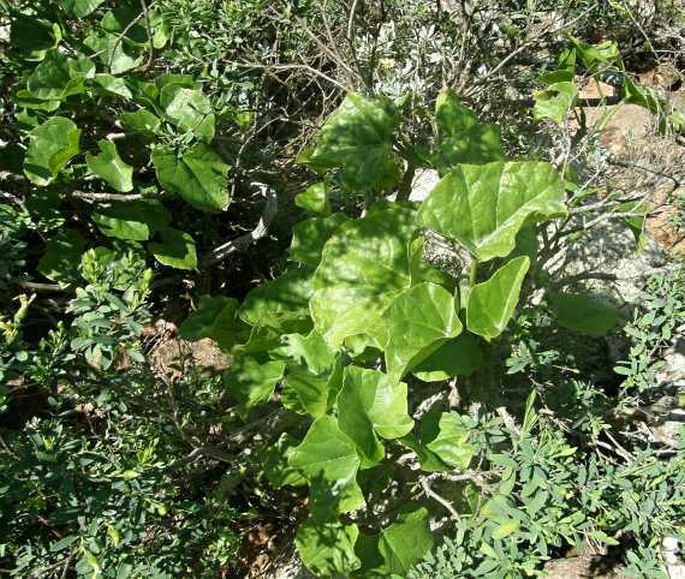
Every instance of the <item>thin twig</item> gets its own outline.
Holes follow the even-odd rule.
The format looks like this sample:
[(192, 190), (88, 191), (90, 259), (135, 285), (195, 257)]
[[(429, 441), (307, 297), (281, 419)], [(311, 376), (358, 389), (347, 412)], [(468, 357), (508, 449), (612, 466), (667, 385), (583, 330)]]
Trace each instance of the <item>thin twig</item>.
[(143, 195), (134, 193), (130, 194), (100, 193), (95, 193), (80, 191), (73, 191), (72, 196), (83, 200), (90, 203), (97, 202), (128, 202), (142, 199)]
[(454, 519), (459, 520), (461, 519), (460, 515), (449, 501), (437, 493), (431, 488), (429, 483), (427, 479), (422, 477), (419, 481), (424, 493), (427, 497), (431, 498), (442, 505), (451, 514)]

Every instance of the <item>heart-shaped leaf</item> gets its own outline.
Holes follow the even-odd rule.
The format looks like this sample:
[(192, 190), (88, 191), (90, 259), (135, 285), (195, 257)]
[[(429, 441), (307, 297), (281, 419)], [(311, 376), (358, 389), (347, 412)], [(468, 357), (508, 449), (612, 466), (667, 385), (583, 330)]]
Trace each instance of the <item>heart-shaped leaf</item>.
[(456, 337), (462, 331), (462, 325), (458, 318), (453, 295), (441, 286), (430, 283), (423, 283), (408, 289), (399, 294), (388, 307), (383, 315), (387, 338), (385, 342), (385, 357), (388, 374), (391, 380), (399, 381), (406, 372), (431, 354), (447, 339)]
[(379, 345), (378, 338), (382, 331), (381, 315), (398, 293), (411, 286), (409, 244), (417, 231), (412, 210), (398, 206), (372, 208), (365, 217), (342, 224), (332, 235), (324, 246), (321, 261), (312, 280), (314, 290), (310, 302), (310, 308), (316, 329), (321, 334), (332, 349), (338, 349), (346, 338), (359, 335), (367, 335)]
[(347, 95), (341, 105), (327, 120), (320, 132), (314, 150), (298, 159), (318, 171), (323, 171), (336, 168), (341, 169), (341, 179), (346, 188), (353, 191), (376, 189), (384, 189), (398, 182), (401, 175), (399, 163), (392, 150), (394, 129), (399, 125), (400, 118), (393, 106), (388, 100), (368, 98), (358, 94), (351, 93)]
[(161, 238), (162, 242), (151, 242), (148, 246), (150, 251), (160, 264), (179, 269), (189, 270), (197, 267), (197, 259), (195, 243), (191, 235), (185, 232), (172, 228), (167, 227), (160, 231)]
[(453, 91), (446, 91), (437, 96), (435, 116), (437, 128), (437, 152), (435, 165), (441, 174), (461, 163), (479, 164), (504, 159), (501, 143), (500, 131), (497, 125), (481, 123), (473, 112), (459, 103), (459, 99)]
[(359, 532), (356, 524), (337, 521), (322, 523), (314, 521), (308, 521), (298, 528), (295, 540), (298, 552), (303, 562), (310, 571), (321, 577), (334, 576), (342, 576), (349, 577), (352, 572), (359, 568), (361, 564), (355, 552), (354, 548)]
[(239, 303), (235, 299), (222, 296), (202, 296), (196, 311), (191, 313), (183, 323), (180, 329), (180, 336), (187, 340), (199, 340), (203, 338), (210, 338), (217, 342), (218, 346), (225, 351), (229, 351), (234, 345), (246, 341), (249, 337), (249, 327), (238, 318)]
[(226, 376), (226, 386), (229, 393), (237, 398), (243, 405), (245, 410), (267, 401), (272, 395), (276, 386), (283, 378), (285, 363), (281, 361), (271, 361), (261, 362), (255, 357), (243, 355), (232, 360), (230, 369)]
[(169, 217), (164, 207), (158, 201), (151, 199), (143, 199), (134, 201), (127, 201), (107, 207), (102, 207), (92, 213), (91, 217), (101, 232), (110, 237), (128, 240), (147, 240), (153, 232), (161, 230), (167, 226)]
[(132, 176), (133, 174), (133, 167), (125, 163), (119, 156), (115, 143), (104, 138), (97, 143), (101, 151), (97, 156), (89, 155), (86, 156), (86, 162), (91, 173), (101, 178), (105, 181), (113, 188), (121, 192), (130, 192), (133, 188)]
[(488, 280), (473, 287), (470, 292), (467, 307), (467, 326), (470, 331), (481, 336), (489, 341), (502, 333), (512, 316), (517, 305), (522, 284), (531, 262), (527, 256), (522, 256), (513, 259), (496, 271)]
[(301, 444), (292, 450), (289, 459), (290, 465), (300, 470), (308, 480), (328, 487), (329, 499), (333, 506), (333, 510), (340, 512), (348, 512), (361, 507), (364, 503), (362, 492), (356, 481), (356, 477), (360, 462), (354, 442), (340, 430), (336, 421), (332, 416), (326, 415), (316, 420), (311, 426)]
[(587, 295), (577, 294), (554, 294), (548, 296), (549, 304), (554, 315), (561, 326), (574, 331), (595, 336), (605, 335), (615, 328), (621, 318), (621, 314), (619, 310)]
[(481, 365), (484, 359), (484, 354), (477, 337), (469, 333), (463, 333), (454, 339), (445, 342), (436, 350), (412, 369), (412, 374), (424, 382), (431, 382), (447, 380), (455, 376), (469, 376)]
[(419, 224), (464, 245), (480, 262), (508, 255), (514, 247), (517, 233), (524, 224), (564, 215), (566, 211), (564, 203), (565, 194), (562, 182), (556, 170), (549, 163), (533, 161), (495, 162), (482, 165), (461, 165), (440, 180), (423, 203), (417, 217)]
[(407, 412), (407, 384), (400, 382), (394, 382), (381, 372), (348, 365), (344, 371), (343, 386), (338, 396), (338, 422), (341, 430), (355, 442), (362, 457), (362, 464), (370, 467), (384, 458), (385, 450), (378, 437), (389, 439), (401, 438), (413, 429), (413, 421)]
[(388, 577), (406, 577), (410, 569), (430, 551), (433, 545), (433, 539), (430, 531), (427, 509), (422, 507), (410, 512), (402, 514), (396, 522), (382, 532), (378, 544), (378, 548), (385, 562), (385, 569)]
[(227, 174), (230, 167), (223, 161), (219, 155), (203, 143), (199, 143), (179, 158), (174, 151), (166, 149), (157, 149), (152, 152), (152, 159), (160, 184), (168, 191), (179, 194), (183, 199), (195, 207), (207, 211), (222, 211), (228, 206), (230, 199), (227, 187)]
[(79, 144), (81, 132), (71, 120), (63, 117), (56, 116), (50, 118), (29, 133), (29, 146), (24, 162), (24, 173), (31, 182), (40, 186), (45, 186), (53, 181), (61, 169), (65, 167), (71, 158), (80, 153)]
[(215, 129), (215, 116), (209, 99), (198, 90), (182, 87), (178, 85), (172, 84), (164, 87), (160, 93), (160, 103), (164, 109), (166, 115), (181, 131), (188, 131), (207, 142), (213, 140)]

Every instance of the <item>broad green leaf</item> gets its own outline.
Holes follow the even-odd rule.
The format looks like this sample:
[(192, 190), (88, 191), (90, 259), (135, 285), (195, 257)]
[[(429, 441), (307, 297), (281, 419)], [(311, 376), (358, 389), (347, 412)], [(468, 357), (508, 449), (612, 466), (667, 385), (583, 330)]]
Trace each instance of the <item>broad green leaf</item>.
[(445, 412), (440, 415), (436, 425), (426, 423), (422, 436), (422, 441), (430, 451), (434, 453), (439, 459), (451, 468), (467, 469), (476, 449), (469, 443), (470, 427), (468, 422), (456, 412)]
[(362, 457), (362, 466), (371, 466), (382, 460), (385, 454), (384, 448), (378, 437), (392, 439), (399, 438), (410, 432), (413, 427), (413, 421), (407, 412), (407, 387), (405, 383), (392, 381), (389, 377), (381, 372), (348, 365), (344, 371), (343, 385), (338, 397), (338, 423), (341, 430), (355, 442)]
[(330, 373), (318, 375), (299, 365), (289, 364), (282, 391), (282, 400), (285, 407), (296, 412), (318, 418), (322, 417), (329, 409), (331, 379), (335, 377)]
[(320, 172), (336, 168), (341, 170), (341, 178), (345, 187), (352, 191), (385, 189), (397, 183), (401, 176), (399, 162), (393, 152), (393, 133), (400, 121), (400, 117), (390, 102), (384, 99), (373, 99), (352, 93), (347, 95), (338, 109), (329, 117), (320, 131), (315, 148), (307, 155), (298, 159)]
[(265, 402), (271, 397), (277, 384), (282, 380), (285, 368), (285, 363), (281, 361), (267, 361), (262, 363), (254, 357), (243, 355), (232, 360), (230, 369), (226, 375), (225, 381), (228, 392), (240, 400), (244, 407), (248, 409)]
[(145, 58), (142, 53), (132, 57), (126, 50), (128, 44), (122, 41), (118, 34), (102, 33), (92, 33), (84, 40), (83, 45), (93, 51), (93, 57), (97, 57), (109, 70), (112, 75), (118, 75), (135, 68), (142, 64)]
[(98, 8), (105, 0), (58, 0), (61, 6), (69, 16), (76, 18), (82, 18), (88, 15)]
[(462, 244), (481, 262), (508, 255), (514, 247), (517, 233), (524, 224), (564, 215), (566, 211), (564, 203), (565, 195), (563, 184), (556, 170), (549, 163), (533, 161), (517, 161), (513, 162), (495, 162), (482, 165), (461, 165), (440, 180), (419, 209), (417, 219), (420, 225)]
[(437, 96), (435, 116), (437, 128), (437, 144), (436, 167), (442, 174), (461, 163), (479, 164), (503, 159), (499, 126), (480, 123), (475, 114), (466, 107), (460, 104), (457, 95), (452, 91), (446, 91)]
[(401, 515), (399, 520), (382, 532), (379, 542), (378, 548), (385, 561), (386, 570), (389, 575), (396, 575), (400, 577), (406, 577), (409, 570), (429, 552), (433, 545), (433, 539), (429, 528), (428, 511), (423, 507)]
[(195, 243), (191, 235), (185, 232), (172, 228), (167, 227), (160, 230), (161, 242), (151, 242), (148, 246), (149, 251), (152, 253), (159, 263), (173, 268), (189, 270), (197, 268), (197, 259)]
[(45, 186), (53, 181), (61, 169), (65, 167), (71, 158), (80, 153), (79, 144), (81, 132), (71, 120), (63, 117), (56, 116), (50, 118), (29, 133), (29, 145), (24, 164), (24, 173), (31, 182), (40, 186)]
[(289, 251), (289, 260), (309, 266), (315, 267), (320, 263), (323, 247), (326, 242), (341, 224), (350, 220), (343, 213), (336, 213), (327, 217), (314, 217), (303, 221), (297, 224), (293, 228), (293, 234), (291, 244)]
[(330, 203), (328, 197), (327, 187), (325, 183), (317, 183), (295, 196), (295, 205), (315, 215), (326, 216), (331, 213)]
[(89, 58), (70, 59), (57, 50), (51, 50), (46, 55), (44, 60), (37, 66), (29, 77), (27, 83), (28, 93), (34, 98), (45, 101), (62, 100), (69, 96), (85, 92), (84, 79), (93, 77), (95, 72), (95, 66)]
[(229, 351), (235, 344), (242, 343), (249, 338), (249, 327), (238, 318), (239, 302), (233, 298), (221, 296), (214, 297), (208, 296), (201, 296), (196, 312), (191, 313), (182, 324), (180, 330), (180, 336), (185, 339), (194, 341), (204, 338), (211, 338), (225, 351)]
[(574, 37), (570, 36), (569, 41), (586, 68), (590, 72), (597, 72), (615, 66), (622, 70), (623, 65), (619, 48), (617, 42), (608, 40), (594, 45), (586, 43)]
[[(36, 98), (29, 90), (18, 90), (13, 97), (13, 100), (18, 107), (34, 110), (39, 110), (49, 112), (53, 112), (60, 108), (61, 104), (61, 100), (44, 100)], [(22, 124), (20, 113), (17, 113), (17, 120)], [(36, 121), (31, 124), (34, 126), (38, 123)], [(26, 113), (24, 113), (23, 117), (27, 117)]]
[(149, 239), (151, 234), (166, 227), (168, 223), (169, 217), (164, 207), (158, 201), (151, 199), (140, 200), (123, 202), (109, 206), (100, 207), (92, 213), (91, 217), (99, 229), (104, 235), (120, 239), (141, 241)]
[(621, 314), (619, 310), (587, 295), (577, 294), (551, 294), (548, 298), (551, 310), (560, 325), (574, 331), (595, 336), (604, 336), (616, 327), (621, 318)]
[(133, 167), (125, 163), (120, 157), (114, 142), (106, 139), (102, 139), (98, 143), (101, 152), (96, 156), (90, 155), (86, 155), (86, 162), (90, 172), (106, 181), (111, 187), (120, 192), (130, 192), (133, 188), (132, 176), (133, 174)]
[(356, 481), (356, 476), (360, 461), (354, 442), (340, 430), (334, 417), (327, 415), (318, 419), (313, 423), (301, 444), (292, 451), (289, 461), (292, 466), (299, 469), (311, 483), (326, 486), (329, 494), (329, 500), (331, 508), (340, 512), (348, 512), (361, 507), (364, 503), (363, 495)]
[(272, 486), (278, 488), (286, 485), (297, 486), (307, 485), (307, 481), (298, 471), (288, 464), (288, 460), (296, 441), (290, 434), (283, 432), (276, 442), (268, 445), (260, 452), (259, 459), (267, 479)]
[(124, 79), (107, 74), (97, 74), (94, 78), (95, 83), (109, 93), (122, 97), (126, 99), (131, 99), (133, 95)]
[(180, 130), (192, 132), (196, 136), (208, 142), (213, 139), (215, 130), (215, 116), (209, 100), (201, 91), (182, 87), (172, 84), (164, 87), (160, 93), (160, 103), (164, 109), (166, 115)]
[(534, 93), (535, 104), (533, 109), (535, 118), (538, 119), (548, 118), (560, 125), (564, 123), (570, 111), (575, 104), (578, 92), (578, 88), (574, 82), (558, 82), (551, 85), (544, 89)]
[(297, 363), (309, 368), (314, 374), (321, 374), (332, 368), (336, 360), (336, 355), (328, 349), (327, 345), (321, 336), (314, 329), (306, 336), (298, 333), (288, 334), (282, 337), (283, 346), (273, 352), (277, 354), (291, 359)]
[(38, 263), (38, 271), (49, 279), (65, 285), (79, 279), (78, 266), (86, 246), (86, 241), (78, 231), (70, 229), (64, 229), (46, 242), (46, 251)]
[(382, 326), (382, 314), (398, 293), (411, 286), (410, 263), (408, 246), (417, 231), (413, 210), (398, 206), (372, 208), (364, 218), (344, 223), (333, 233), (324, 246), (321, 261), (313, 277), (313, 293), (310, 304), (315, 327), (332, 349), (339, 349), (346, 338), (359, 335), (379, 334)]
[(390, 381), (399, 381), (407, 371), (430, 355), (447, 339), (456, 337), (462, 331), (462, 325), (458, 318), (453, 295), (441, 286), (430, 283), (422, 283), (400, 293), (387, 308), (383, 316), (387, 338), (384, 345), (387, 370)]
[(307, 568), (318, 576), (349, 576), (351, 572), (359, 568), (361, 564), (353, 549), (359, 533), (356, 524), (337, 521), (322, 523), (314, 521), (306, 522), (298, 528), (295, 540), (298, 552), (303, 562)]
[(517, 305), (522, 284), (531, 262), (527, 256), (522, 256), (513, 259), (496, 271), (488, 280), (473, 287), (469, 295), (467, 307), (467, 326), (470, 331), (483, 337), (488, 341), (498, 336), (503, 332), (512, 316)]
[(469, 376), (484, 362), (484, 354), (478, 340), (472, 333), (462, 333), (461, 335), (444, 343), (434, 352), (412, 369), (412, 374), (424, 382), (431, 382), (447, 380), (455, 376)]
[(157, 116), (145, 109), (139, 109), (138, 111), (122, 113), (119, 118), (125, 131), (145, 133), (153, 133), (159, 129), (161, 122)]
[(41, 61), (49, 50), (56, 47), (63, 37), (59, 24), (38, 18), (34, 15), (27, 16), (15, 11), (11, 19), (10, 36), (9, 40), (13, 50), (22, 53), (22, 57), (32, 61)]
[(152, 152), (152, 160), (155, 167), (158, 179), (163, 188), (171, 192), (179, 194), (183, 199), (198, 209), (215, 212), (222, 211), (228, 206), (230, 200), (227, 184), (227, 174), (230, 166), (223, 162), (220, 156), (203, 143), (199, 143), (179, 157), (175, 152), (167, 149), (157, 149)]
[(240, 309), (240, 317), (247, 323), (253, 326), (267, 326), (288, 333), (299, 332), (298, 328), (290, 330), (288, 328), (301, 326), (310, 319), (308, 304), (311, 293), (311, 271), (302, 268), (290, 270), (275, 280), (260, 284), (248, 293)]

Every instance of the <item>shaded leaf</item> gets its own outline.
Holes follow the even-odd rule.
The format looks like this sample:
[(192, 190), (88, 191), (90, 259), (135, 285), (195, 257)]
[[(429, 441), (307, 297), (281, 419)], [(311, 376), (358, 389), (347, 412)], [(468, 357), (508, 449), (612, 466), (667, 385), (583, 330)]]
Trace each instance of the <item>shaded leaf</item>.
[(563, 184), (556, 170), (549, 163), (533, 161), (518, 161), (514, 162), (495, 162), (482, 165), (461, 165), (440, 180), (419, 209), (417, 219), (420, 225), (462, 244), (480, 261), (486, 261), (496, 257), (506, 257), (514, 247), (517, 233), (524, 224), (564, 215), (566, 211), (564, 203), (565, 195)]
[(265, 402), (272, 396), (276, 386), (282, 379), (285, 368), (285, 363), (281, 361), (267, 361), (262, 363), (255, 357), (243, 355), (232, 360), (230, 369), (226, 375), (225, 381), (228, 392), (234, 396), (248, 409)]
[(29, 145), (24, 164), (24, 172), (30, 181), (37, 185), (44, 186), (52, 182), (62, 168), (66, 166), (70, 159), (80, 152), (79, 145), (81, 131), (77, 127), (71, 120), (63, 117), (56, 116), (50, 118), (29, 133)]
[(122, 97), (126, 99), (130, 99), (134, 96), (126, 83), (124, 79), (115, 77), (108, 74), (97, 74), (94, 78), (95, 83), (109, 93)]
[(605, 335), (615, 328), (621, 319), (621, 314), (619, 310), (587, 295), (577, 294), (553, 294), (548, 296), (551, 311), (560, 325), (570, 330), (595, 336)]
[(394, 131), (399, 124), (400, 118), (389, 100), (368, 98), (358, 94), (349, 93), (339, 107), (327, 120), (319, 133), (316, 146), (308, 155), (300, 157), (300, 161), (306, 163), (315, 170), (320, 172), (337, 168), (341, 170), (341, 179), (346, 188), (355, 191), (373, 189), (385, 189), (397, 183), (401, 176), (399, 163), (392, 149)]
[(466, 107), (460, 104), (457, 95), (452, 91), (444, 91), (438, 97), (436, 103), (435, 119), (437, 127), (437, 152), (435, 164), (441, 175), (461, 163), (479, 164), (503, 159), (499, 126), (480, 123), (475, 114)]
[(64, 229), (46, 242), (46, 250), (38, 264), (37, 270), (46, 277), (63, 285), (71, 283), (79, 279), (78, 267), (87, 243), (78, 231), (70, 229)]
[(130, 192), (133, 188), (132, 176), (133, 174), (133, 168), (122, 160), (117, 150), (115, 143), (106, 139), (98, 141), (98, 145), (101, 151), (97, 156), (86, 155), (86, 162), (90, 171), (107, 182), (114, 189), (121, 192)]
[(236, 344), (242, 343), (249, 338), (250, 328), (240, 320), (238, 316), (239, 302), (233, 298), (221, 296), (202, 296), (195, 312), (190, 313), (180, 328), (180, 335), (183, 339), (196, 341), (205, 338), (212, 338), (222, 350), (228, 351)]
[(327, 217), (316, 217), (308, 219), (296, 224), (293, 228), (293, 234), (289, 252), (289, 260), (313, 267), (318, 265), (321, 259), (323, 247), (326, 242), (341, 224), (350, 220), (343, 213), (336, 213)]
[(484, 354), (478, 340), (473, 334), (463, 333), (454, 339), (446, 341), (434, 352), (412, 369), (412, 374), (424, 382), (432, 382), (446, 380), (456, 376), (469, 376), (484, 362)]
[(517, 305), (522, 284), (531, 262), (527, 256), (522, 256), (513, 259), (496, 271), (488, 280), (473, 287), (469, 295), (467, 307), (467, 326), (470, 331), (479, 335), (489, 341), (502, 333), (512, 316)]
[(230, 166), (223, 162), (220, 156), (202, 142), (186, 152), (179, 158), (174, 151), (166, 149), (157, 149), (152, 152), (152, 160), (155, 167), (158, 179), (163, 188), (170, 192), (177, 193), (186, 201), (198, 209), (215, 212), (224, 210), (228, 205), (230, 200), (227, 184), (227, 174)]
[(161, 242), (152, 242), (148, 245), (148, 249), (161, 264), (178, 269), (182, 269), (189, 270), (197, 267), (197, 258), (194, 240), (190, 234), (173, 228), (166, 227), (160, 230)]
[(399, 520), (383, 531), (379, 540), (378, 548), (385, 562), (387, 574), (395, 574), (401, 577), (406, 577), (409, 570), (429, 552), (433, 545), (433, 541), (429, 526), (427, 509), (421, 508), (401, 515)]
[(105, 0), (60, 0), (59, 2), (61, 6), (69, 16), (76, 18), (82, 18), (88, 15), (98, 8)]
[(151, 234), (166, 227), (168, 223), (169, 217), (165, 209), (158, 201), (151, 199), (134, 200), (102, 207), (92, 213), (91, 217), (101, 232), (110, 237), (140, 241), (149, 239)]
[(447, 339), (456, 337), (462, 330), (462, 325), (458, 318), (453, 295), (441, 286), (430, 283), (423, 283), (408, 289), (399, 294), (388, 307), (383, 316), (387, 338), (384, 345), (387, 370), (390, 380), (399, 381), (406, 372), (431, 354)]
[(145, 109), (139, 109), (139, 111), (122, 113), (119, 118), (125, 131), (130, 132), (153, 133), (159, 129), (161, 122), (157, 116)]
[(298, 528), (295, 541), (299, 555), (307, 568), (318, 576), (328, 576), (335, 575), (348, 576), (352, 572), (360, 567), (360, 562), (354, 551), (354, 546), (359, 534), (357, 526), (352, 523), (345, 523), (338, 520), (321, 524), (315, 521), (306, 522)]
[(400, 382), (394, 382), (381, 372), (348, 365), (344, 371), (343, 386), (338, 396), (338, 421), (340, 429), (354, 441), (361, 453), (363, 466), (371, 466), (384, 458), (385, 450), (378, 437), (389, 439), (401, 438), (413, 429), (413, 421), (407, 411), (407, 384)]

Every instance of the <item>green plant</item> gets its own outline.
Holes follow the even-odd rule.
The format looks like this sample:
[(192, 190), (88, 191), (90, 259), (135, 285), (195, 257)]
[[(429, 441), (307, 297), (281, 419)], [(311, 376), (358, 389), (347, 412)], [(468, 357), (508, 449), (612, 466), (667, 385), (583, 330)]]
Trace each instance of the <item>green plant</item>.
[[(424, 162), (437, 167), (443, 177), (419, 206), (382, 200), (383, 193), (400, 185), (403, 150), (393, 144), (401, 113), (389, 101), (350, 94), (321, 130), (315, 146), (300, 159), (325, 176), (325, 182), (298, 195), (297, 203), (316, 215), (295, 227), (289, 259), (298, 264), (276, 279), (252, 290), (241, 304), (228, 298), (206, 298), (180, 331), (193, 339), (210, 335), (232, 353), (233, 365), (227, 376), (227, 387), (246, 415), (276, 401), (301, 416), (299, 426), (288, 429), (279, 480), (310, 484), (309, 517), (299, 528), (296, 541), (305, 564), (318, 574), (402, 575), (429, 549), (428, 516), (420, 501), (403, 514), (394, 503), (411, 490), (415, 475), (404, 474), (395, 457), (408, 449), (425, 473), (448, 473), (468, 468), (477, 453), (470, 419), (455, 412), (434, 412), (415, 420), (409, 411), (423, 400), (422, 388), (475, 372), (486, 357), (489, 343), (505, 332), (523, 289), (531, 293), (539, 279), (526, 276), (537, 255), (524, 236), (537, 222), (566, 214), (564, 185), (550, 165), (534, 161), (503, 161), (495, 127), (480, 124), (452, 93), (443, 93), (436, 102), (436, 133), (431, 150), (422, 150)], [(530, 403), (522, 432), (517, 434), (515, 448), (522, 460), (534, 463), (543, 455), (556, 488), (524, 477), (521, 464), (493, 453), (486, 458), (508, 469), (511, 484), (527, 485), (520, 496), (525, 505), (534, 500), (549, 519), (544, 525), (531, 514), (525, 521), (537, 530), (527, 540), (539, 550), (533, 558), (530, 549), (499, 555), (520, 571), (532, 572), (554, 546), (574, 542), (586, 531), (581, 518), (562, 516), (576, 476), (571, 464), (574, 451), (558, 433), (522, 440), (537, 419)], [(551, 292), (549, 310), (561, 323), (596, 336), (614, 327), (618, 321), (613, 310), (581, 295)], [(423, 261), (425, 243), (422, 227), (456, 244), (451, 257), (458, 274), (455, 278)], [(357, 219), (331, 211), (337, 198), (364, 189), (367, 208)], [(383, 473), (385, 484), (403, 480), (380, 505), (366, 501), (375, 495), (369, 486), (374, 472)], [(515, 530), (511, 517), (486, 518), (499, 540)], [(481, 517), (472, 529), (480, 538), (485, 528)], [(602, 425), (588, 425), (596, 438)], [(533, 492), (535, 484), (542, 485), (540, 498)], [(397, 560), (394, 550), (407, 551)], [(370, 521), (372, 511), (381, 526)]]

